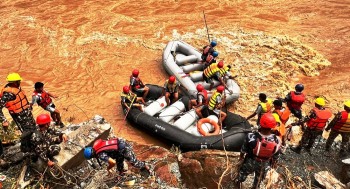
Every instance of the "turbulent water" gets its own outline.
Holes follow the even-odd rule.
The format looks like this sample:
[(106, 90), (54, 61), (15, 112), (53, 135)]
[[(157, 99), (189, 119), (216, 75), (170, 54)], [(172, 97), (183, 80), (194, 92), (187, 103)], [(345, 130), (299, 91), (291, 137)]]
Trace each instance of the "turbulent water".
[[(168, 41), (177, 39), (186, 41), (199, 49), (208, 42), (202, 14), (204, 9), (211, 38), (217, 38), (219, 43), (218, 48), (221, 58), (234, 61), (235, 52), (230, 50), (236, 45), (230, 37), (242, 30), (248, 33), (264, 32), (270, 36), (286, 36), (296, 40), (316, 50), (333, 64), (321, 71), (319, 76), (315, 77), (302, 76), (302, 72), (294, 75), (288, 86), (290, 88), (297, 82), (303, 81), (306, 86), (306, 92), (311, 95), (325, 95), (334, 110), (341, 108), (341, 104), (346, 98), (350, 100), (350, 68), (349, 59), (350, 1), (341, 0), (316, 2), (305, 0), (298, 1), (286, 0), (245, 1), (239, 0), (183, 1), (179, 0), (167, 1), (146, 0), (142, 1), (86, 1), (82, 0), (72, 1), (53, 1), (37, 0), (33, 1), (15, 0), (2, 0), (0, 4), (0, 76), (2, 85), (6, 83), (5, 79), (8, 72), (19, 72), (23, 78), (22, 86), (30, 97), (35, 81), (45, 82), (45, 89), (59, 96), (54, 102), (62, 113), (64, 121), (77, 122), (91, 118), (95, 114), (100, 114), (113, 124), (116, 133), (128, 139), (144, 143), (159, 143), (157, 140), (132, 127), (125, 121), (120, 106), (120, 93), (123, 86), (128, 84), (132, 68), (138, 68), (145, 83), (163, 84), (167, 76), (161, 65), (162, 50)], [(249, 90), (242, 90), (242, 99), (248, 99), (247, 93), (256, 94), (261, 90), (266, 90), (269, 86), (258, 85), (259, 87), (250, 86)], [(240, 103), (237, 108), (241, 114), (248, 115), (256, 102)], [(39, 108), (34, 108), (35, 116), (44, 111)], [(239, 67), (243, 63), (236, 60), (235, 65)], [(220, 40), (225, 41), (225, 46), (220, 46)], [(265, 70), (260, 70), (256, 75), (262, 74)], [(278, 86), (273, 86), (277, 91)]]

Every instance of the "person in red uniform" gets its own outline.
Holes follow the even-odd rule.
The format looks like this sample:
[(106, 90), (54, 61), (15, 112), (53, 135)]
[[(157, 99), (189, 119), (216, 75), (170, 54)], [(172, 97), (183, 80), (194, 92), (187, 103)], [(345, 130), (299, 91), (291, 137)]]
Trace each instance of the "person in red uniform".
[(132, 72), (132, 75), (130, 77), (130, 88), (134, 93), (138, 94), (138, 93), (142, 95), (144, 101), (146, 101), (146, 98), (148, 94), (149, 90), (149, 88), (144, 84), (139, 76), (139, 71), (136, 69), (135, 68)]
[(107, 170), (110, 174), (110, 170), (117, 165), (117, 170), (119, 173), (119, 175), (124, 175), (127, 171), (124, 166), (124, 161), (125, 159), (131, 163), (135, 167), (141, 169), (141, 171), (146, 170), (149, 174), (149, 168), (144, 162), (137, 159), (134, 153), (131, 145), (123, 139), (119, 138), (113, 138), (115, 139), (105, 140), (99, 139), (95, 141), (92, 147), (85, 147), (84, 152), (84, 157), (87, 159), (95, 158), (99, 161), (102, 161), (108, 163)]
[(325, 102), (324, 98), (320, 97), (315, 99), (315, 107), (311, 110), (309, 114), (305, 119), (298, 123), (295, 123), (291, 124), (292, 126), (302, 124), (306, 122), (307, 127), (306, 128), (303, 133), (302, 138), (300, 141), (298, 146), (291, 147), (291, 149), (297, 153), (300, 153), (302, 148), (305, 146), (305, 150), (309, 152), (310, 154), (310, 149), (311, 149), (314, 143), (316, 138), (321, 135), (322, 135), (324, 129), (332, 115), (332, 113), (329, 109), (325, 108), (324, 109), (325, 103)]
[(350, 135), (350, 100), (344, 102), (344, 110), (338, 113), (326, 128), (326, 131), (329, 131), (331, 128), (331, 131), (327, 140), (325, 150), (329, 151), (331, 146), (334, 141), (335, 138), (339, 135), (341, 135), (342, 141), (340, 148), (339, 154), (343, 156), (348, 148), (348, 144)]
[(293, 115), (299, 119), (302, 119), (302, 112), (301, 107), (305, 100), (305, 95), (301, 92), (305, 89), (304, 88), (303, 84), (297, 84), (295, 87), (295, 91), (292, 91), (288, 93), (284, 100), (287, 104), (287, 106)]
[(58, 96), (54, 95), (51, 93), (45, 90), (44, 89), (44, 83), (40, 82), (36, 82), (34, 86), (35, 90), (33, 91), (32, 98), (32, 103), (29, 105), (33, 106), (36, 103), (40, 106), (45, 110), (49, 111), (52, 118), (56, 125), (59, 125), (62, 129), (64, 126), (64, 125), (61, 119), (61, 116), (59, 111), (56, 107), (52, 100), (52, 98), (58, 98)]
[(259, 183), (265, 179), (266, 174), (270, 167), (276, 167), (278, 159), (281, 153), (281, 141), (276, 135), (272, 133), (272, 129), (276, 127), (277, 122), (271, 113), (266, 113), (261, 117), (260, 122), (260, 128), (258, 132), (248, 133), (248, 134), (242, 146), (240, 156), (240, 160), (243, 160), (243, 164), (241, 166), (239, 170), (238, 177), (236, 181), (237, 186), (240, 186), (241, 183), (245, 181), (248, 175), (255, 172), (254, 182), (252, 188), (259, 188)]
[[(167, 105), (168, 107), (171, 103), (176, 102), (178, 99), (179, 94), (179, 89), (180, 85), (176, 80), (175, 76), (170, 76), (168, 80), (165, 82), (163, 90), (163, 94), (165, 94), (165, 97)], [(171, 102), (170, 98), (172, 98), (172, 102)]]

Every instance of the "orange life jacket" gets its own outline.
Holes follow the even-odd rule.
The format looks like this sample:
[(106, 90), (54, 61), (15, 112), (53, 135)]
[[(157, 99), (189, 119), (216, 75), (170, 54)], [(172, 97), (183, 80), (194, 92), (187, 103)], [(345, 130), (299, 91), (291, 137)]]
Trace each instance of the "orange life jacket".
[(98, 154), (105, 151), (116, 150), (114, 151), (118, 150), (118, 139), (104, 140), (99, 139), (93, 144), (93, 148), (96, 154)]
[(350, 114), (346, 111), (342, 111), (341, 113), (341, 117), (340, 120), (337, 121), (334, 126), (333, 129), (340, 132), (350, 132)]
[(25, 94), (21, 87), (17, 88), (8, 86), (6, 86), (2, 89), (0, 97), (2, 96), (3, 92), (6, 92), (14, 94), (16, 97), (16, 99), (11, 101), (8, 101), (5, 105), (7, 109), (8, 109), (10, 113), (19, 113), (26, 109), (30, 107), (29, 103)]
[[(266, 140), (266, 137), (260, 136), (256, 136), (257, 138), (257, 143), (254, 149), (253, 148), (253, 153), (256, 157), (256, 159), (262, 161), (266, 161), (270, 159), (278, 149), (278, 145), (275, 140), (279, 140), (276, 137), (276, 135), (274, 135), (274, 141), (272, 141)], [(258, 135), (257, 133), (256, 135)]]
[(277, 113), (278, 114), (280, 119), (282, 123), (282, 124), (286, 124), (286, 123), (288, 120), (291, 113), (289, 109), (287, 108), (283, 108), (285, 109), (279, 110), (275, 109), (273, 112), (273, 113)]
[(305, 99), (305, 95), (303, 93), (297, 94), (293, 91), (291, 91), (291, 101), (287, 102), (287, 106), (291, 109), (295, 109), (300, 110), (303, 103), (304, 103)]
[(199, 95), (203, 96), (203, 100), (204, 101), (201, 103), (206, 105), (208, 100), (207, 92), (204, 88), (202, 91), (203, 92), (198, 92), (197, 95), (197, 100)]
[(315, 118), (311, 118), (307, 123), (307, 127), (311, 129), (322, 130), (326, 126), (328, 119), (332, 116), (332, 112), (330, 110), (326, 109), (322, 109), (322, 110), (315, 107), (315, 108), (311, 109), (315, 112), (316, 116)]
[(38, 93), (38, 92), (34, 90), (33, 95), (32, 94), (33, 98), (35, 96), (39, 96), (40, 101), (38, 102), (37, 102), (39, 106), (40, 106), (45, 109), (46, 109), (46, 108), (50, 103), (51, 105), (52, 100), (46, 91), (44, 90), (40, 93)]

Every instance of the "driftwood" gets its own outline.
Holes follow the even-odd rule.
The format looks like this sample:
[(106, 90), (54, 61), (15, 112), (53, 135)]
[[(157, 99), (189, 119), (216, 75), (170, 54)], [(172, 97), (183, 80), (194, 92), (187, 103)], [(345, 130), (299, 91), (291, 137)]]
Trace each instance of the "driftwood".
[(28, 167), (25, 163), (23, 166), (20, 174), (17, 181), (15, 189), (16, 188), (22, 188), (20, 189), (24, 188), (30, 184), (34, 178), (31, 178), (27, 181), (23, 180), (25, 179), (25, 175)]

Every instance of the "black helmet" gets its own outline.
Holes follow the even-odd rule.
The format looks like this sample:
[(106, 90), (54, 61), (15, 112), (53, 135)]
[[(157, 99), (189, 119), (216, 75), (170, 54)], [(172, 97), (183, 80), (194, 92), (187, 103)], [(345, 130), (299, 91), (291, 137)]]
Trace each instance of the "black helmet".
[(45, 85), (41, 82), (36, 82), (34, 86), (35, 89), (38, 89), (44, 86)]
[(304, 85), (299, 83), (299, 85), (298, 83), (295, 87), (295, 90), (298, 92), (302, 92), (304, 89)]

